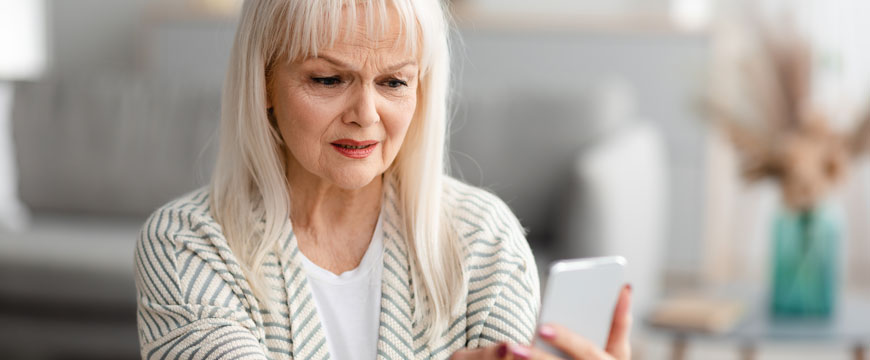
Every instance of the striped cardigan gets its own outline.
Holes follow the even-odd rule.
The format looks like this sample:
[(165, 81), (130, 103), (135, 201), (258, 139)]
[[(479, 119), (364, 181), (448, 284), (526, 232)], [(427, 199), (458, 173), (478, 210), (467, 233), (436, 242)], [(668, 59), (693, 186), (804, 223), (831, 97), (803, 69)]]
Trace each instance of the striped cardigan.
[[(280, 251), (268, 253), (264, 266), (267, 285), (275, 289), (273, 299), (279, 305), (273, 312), (262, 307), (254, 296), (238, 260), (229, 247), (218, 224), (210, 215), (208, 191), (201, 189), (159, 208), (145, 223), (135, 250), (135, 266), (138, 303), (137, 319), (142, 359), (329, 359), (325, 337), (304, 272), (296, 240), (291, 231), (280, 241)], [(413, 320), (414, 304), (407, 246), (399, 226), (403, 221), (397, 205), (397, 191), (389, 181), (384, 188), (384, 264), (377, 359), (444, 359), (459, 349), (488, 346), (503, 341), (528, 343), (534, 333), (539, 305), (539, 284), (534, 259), (517, 220), (504, 203), (492, 194), (448, 178), (445, 182), (443, 201), (466, 251), (469, 280), (464, 312), (450, 321), (449, 329), (433, 342), (421, 338), (425, 328)]]

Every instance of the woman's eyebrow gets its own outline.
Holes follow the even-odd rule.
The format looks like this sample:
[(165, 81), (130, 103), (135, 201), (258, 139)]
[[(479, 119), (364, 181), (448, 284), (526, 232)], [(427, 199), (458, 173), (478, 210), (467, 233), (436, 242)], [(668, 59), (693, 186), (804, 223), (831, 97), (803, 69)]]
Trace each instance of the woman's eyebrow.
[(353, 70), (355, 70), (355, 67), (350, 64), (347, 63), (335, 58), (331, 57), (330, 56), (321, 54), (316, 57), (316, 59), (321, 59), (333, 64), (334, 65), (338, 67)]
[(416, 64), (416, 60), (412, 59), (409, 59), (399, 63), (389, 66), (386, 67), (386, 72), (394, 72), (399, 70), (409, 65)]
[[(316, 57), (317, 59), (321, 59), (330, 63), (338, 67), (354, 71), (358, 70), (358, 68), (348, 63), (336, 58), (329, 56), (330, 55), (321, 54)], [(393, 72), (398, 70), (404, 67), (412, 64), (416, 64), (416, 59), (408, 59), (403, 61), (396, 64), (385, 67), (385, 72)]]

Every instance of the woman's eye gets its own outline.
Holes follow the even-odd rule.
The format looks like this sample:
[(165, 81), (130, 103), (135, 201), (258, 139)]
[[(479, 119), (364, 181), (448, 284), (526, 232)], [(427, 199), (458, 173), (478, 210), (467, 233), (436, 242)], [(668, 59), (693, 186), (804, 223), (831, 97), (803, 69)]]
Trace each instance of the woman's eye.
[(312, 81), (319, 84), (329, 87), (333, 87), (338, 85), (341, 83), (341, 79), (333, 76), (334, 77), (312, 77)]
[(407, 82), (397, 79), (389, 79), (391, 80), (387, 80), (386, 85), (391, 88), (398, 88), (403, 86), (407, 86)]

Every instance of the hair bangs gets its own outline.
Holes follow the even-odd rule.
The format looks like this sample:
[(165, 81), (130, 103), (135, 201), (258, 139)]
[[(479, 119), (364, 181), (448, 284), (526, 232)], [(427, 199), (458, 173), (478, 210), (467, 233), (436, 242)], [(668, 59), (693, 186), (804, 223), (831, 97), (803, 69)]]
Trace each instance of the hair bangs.
[[(271, 29), (267, 29), (266, 34), (270, 34), (273, 38), (266, 42), (265, 57), (270, 65), (282, 59), (288, 63), (312, 57), (317, 57), (319, 51), (333, 47), (336, 41), (347, 41), (354, 33), (343, 29), (352, 29), (363, 25), (367, 37), (375, 41), (379, 41), (388, 35), (390, 24), (390, 12), (394, 11), (399, 33), (393, 44), (394, 49), (401, 49), (417, 57), (422, 72), (426, 70), (430, 61), (418, 51), (426, 43), (425, 39), (419, 38), (422, 26), (417, 15), (418, 10), (410, 0), (323, 0), (321, 1), (288, 1), (274, 14), (271, 23)], [(364, 25), (360, 23), (360, 15), (364, 21)]]

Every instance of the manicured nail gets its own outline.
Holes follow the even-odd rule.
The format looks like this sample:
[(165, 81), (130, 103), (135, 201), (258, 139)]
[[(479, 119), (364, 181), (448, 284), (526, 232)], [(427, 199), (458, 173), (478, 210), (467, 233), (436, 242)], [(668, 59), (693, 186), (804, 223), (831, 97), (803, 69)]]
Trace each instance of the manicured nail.
[(513, 356), (518, 359), (529, 359), (531, 355), (531, 351), (527, 348), (523, 346), (519, 345), (510, 345), (509, 348), (510, 351)]
[(556, 337), (556, 333), (554, 328), (548, 325), (541, 325), (538, 330), (538, 334), (543, 338), (548, 340), (552, 340)]
[(500, 358), (505, 358), (507, 354), (508, 350), (508, 346), (506, 343), (502, 343), (498, 345), (496, 352), (497, 357)]

